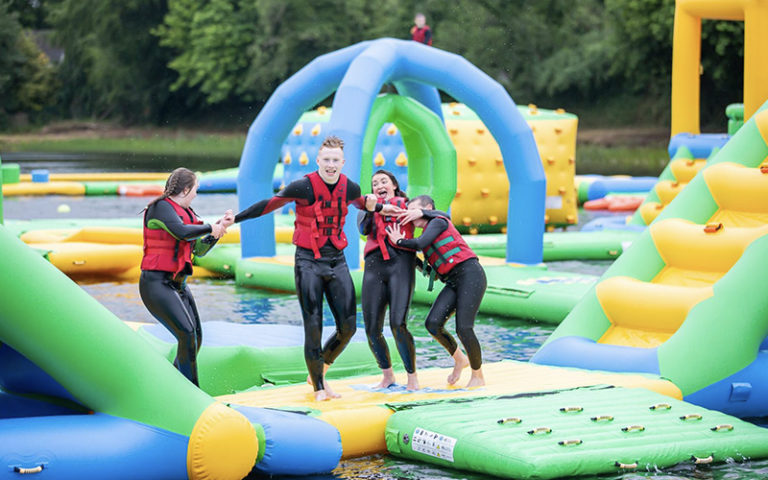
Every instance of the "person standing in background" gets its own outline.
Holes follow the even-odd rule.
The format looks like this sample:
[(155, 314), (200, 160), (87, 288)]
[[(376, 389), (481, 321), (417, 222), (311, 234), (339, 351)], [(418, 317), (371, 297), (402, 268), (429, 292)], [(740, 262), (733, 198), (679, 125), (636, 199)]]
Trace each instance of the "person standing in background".
[(426, 23), (425, 15), (421, 13), (417, 13), (414, 18), (414, 25), (410, 31), (412, 40), (431, 46), (432, 46), (432, 32), (430, 27)]

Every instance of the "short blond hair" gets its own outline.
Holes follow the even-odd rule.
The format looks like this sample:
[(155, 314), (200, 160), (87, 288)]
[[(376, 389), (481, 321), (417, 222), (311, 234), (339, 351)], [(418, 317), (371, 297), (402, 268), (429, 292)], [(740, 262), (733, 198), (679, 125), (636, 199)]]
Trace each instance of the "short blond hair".
[(340, 138), (334, 135), (330, 135), (324, 139), (319, 149), (326, 148), (340, 148), (342, 151), (344, 146), (344, 141)]

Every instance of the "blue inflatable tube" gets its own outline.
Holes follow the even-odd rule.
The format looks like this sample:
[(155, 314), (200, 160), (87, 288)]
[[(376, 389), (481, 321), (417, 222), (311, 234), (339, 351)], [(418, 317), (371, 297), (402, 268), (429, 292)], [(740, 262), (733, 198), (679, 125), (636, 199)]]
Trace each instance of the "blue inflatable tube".
[(0, 469), (0, 479), (17, 479), (33, 474), (28, 478), (64, 480), (135, 480), (187, 480), (187, 451), (189, 439), (184, 436), (133, 421), (97, 413), (90, 415), (72, 415), (0, 419), (0, 443), (2, 450)]
[(199, 181), (199, 185), (198, 192), (203, 193), (235, 192), (237, 189), (237, 183), (236, 178), (216, 177), (212, 178), (204, 178)]
[[(543, 250), (542, 234), (544, 226), (545, 175), (531, 129), (503, 87), (461, 56), (414, 42), (387, 38), (375, 41), (352, 62), (334, 97), (333, 110), (329, 129), (346, 140), (345, 154), (349, 175), (359, 176), (363, 137), (373, 102), (384, 83), (407, 79), (432, 85), (452, 96), (476, 112), (499, 144), (510, 184), (507, 223), (507, 261), (528, 264), (541, 263)], [(355, 231), (355, 221), (347, 221), (347, 236), (353, 238)], [(358, 259), (358, 248), (356, 244), (354, 250), (347, 248), (352, 259)]]
[(578, 336), (565, 336), (557, 339), (545, 345), (532, 357), (531, 362), (546, 365), (575, 367), (592, 370), (605, 370), (617, 372), (639, 372), (659, 375), (659, 368), (658, 353), (656, 348), (642, 348), (604, 344), (600, 344), (591, 339)]
[(648, 192), (653, 189), (658, 181), (658, 177), (633, 177), (635, 178), (619, 179), (610, 178), (596, 179), (589, 186), (587, 196), (588, 200), (600, 199), (611, 193), (621, 193)]
[[(278, 158), (282, 143), (303, 112), (328, 96), (337, 84), (329, 133), (340, 135), (345, 141), (346, 173), (352, 180), (359, 181), (363, 137), (373, 102), (384, 83), (391, 82), (408, 91), (418, 101), (439, 113), (436, 87), (445, 91), (474, 110), (482, 119), (499, 144), (510, 183), (508, 218), (507, 261), (532, 264), (542, 262), (544, 218), (545, 176), (531, 130), (502, 86), (460, 56), (413, 42), (386, 38), (370, 42), (363, 42), (317, 58), (280, 86), (270, 98), (250, 128), (241, 159), (238, 186), (241, 209), (271, 195), (268, 189), (270, 168)], [(274, 221), (271, 215), (242, 224), (243, 256), (275, 256)], [(359, 266), (359, 245), (353, 241), (345, 251), (349, 265), (353, 268)], [(355, 238), (355, 211), (351, 211), (345, 227), (348, 238)], [(431, 85), (425, 89), (417, 84)]]
[(342, 450), (340, 434), (336, 428), (327, 423), (305, 414), (277, 410), (230, 405), (247, 417), (252, 423), (261, 425), (264, 430), (265, 444), (263, 456), (256, 466), (257, 471), (271, 475), (308, 475), (331, 471), (337, 466), (342, 454)]
[(594, 219), (587, 223), (582, 227), (581, 231), (586, 232), (610, 230), (623, 230), (642, 231), (647, 227), (643, 225), (627, 224), (627, 217), (624, 213), (620, 215), (600, 217)]
[(731, 137), (727, 134), (700, 134), (680, 133), (671, 138), (668, 148), (670, 159), (674, 157), (680, 147), (685, 146), (690, 150), (694, 158), (700, 158), (707, 159), (715, 148), (722, 148)]

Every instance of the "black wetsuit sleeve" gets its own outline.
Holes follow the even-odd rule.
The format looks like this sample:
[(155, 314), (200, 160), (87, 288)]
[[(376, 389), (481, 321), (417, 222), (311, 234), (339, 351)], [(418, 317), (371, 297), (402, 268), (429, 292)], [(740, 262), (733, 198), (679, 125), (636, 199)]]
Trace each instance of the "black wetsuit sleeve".
[(423, 217), (428, 219), (430, 220), (435, 218), (440, 217), (450, 218), (450, 215), (444, 212), (436, 210), (431, 210), (423, 209), (422, 211)]
[(373, 213), (365, 211), (359, 211), (357, 219), (359, 232), (363, 235), (368, 235), (372, 232), (373, 224)]
[(365, 198), (361, 196), (361, 190), (359, 185), (351, 180), (347, 180), (347, 203), (356, 207), (361, 210), (365, 210)]
[(212, 232), (211, 224), (206, 224), (198, 225), (184, 224), (182, 220), (171, 205), (165, 201), (160, 201), (149, 207), (145, 221), (156, 219), (162, 222), (171, 234), (177, 238), (183, 240), (192, 240), (203, 236)]
[(308, 178), (304, 177), (300, 179), (292, 182), (270, 199), (266, 199), (255, 203), (239, 213), (235, 217), (235, 222), (238, 223), (248, 219), (256, 218), (271, 212), (291, 202), (295, 202), (300, 205), (308, 205), (314, 201), (314, 193), (312, 187), (311, 182)]
[(418, 238), (410, 239), (402, 239), (397, 242), (398, 246), (418, 250), (422, 250), (432, 243), (433, 243), (436, 238), (448, 228), (448, 221), (443, 218), (435, 218), (430, 220), (423, 232)]
[(428, 45), (431, 45), (432, 37), (432, 33), (431, 28), (426, 28), (424, 34), (424, 43)]

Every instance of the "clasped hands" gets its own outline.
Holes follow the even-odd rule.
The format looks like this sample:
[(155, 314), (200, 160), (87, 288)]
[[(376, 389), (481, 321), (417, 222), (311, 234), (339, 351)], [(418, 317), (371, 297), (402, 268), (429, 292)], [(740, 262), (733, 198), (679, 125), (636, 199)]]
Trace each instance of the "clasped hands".
[(213, 224), (211, 225), (212, 229), (211, 233), (214, 238), (219, 239), (226, 233), (228, 227), (234, 223), (235, 219), (234, 213), (230, 208), (225, 212), (224, 216), (219, 219)]

